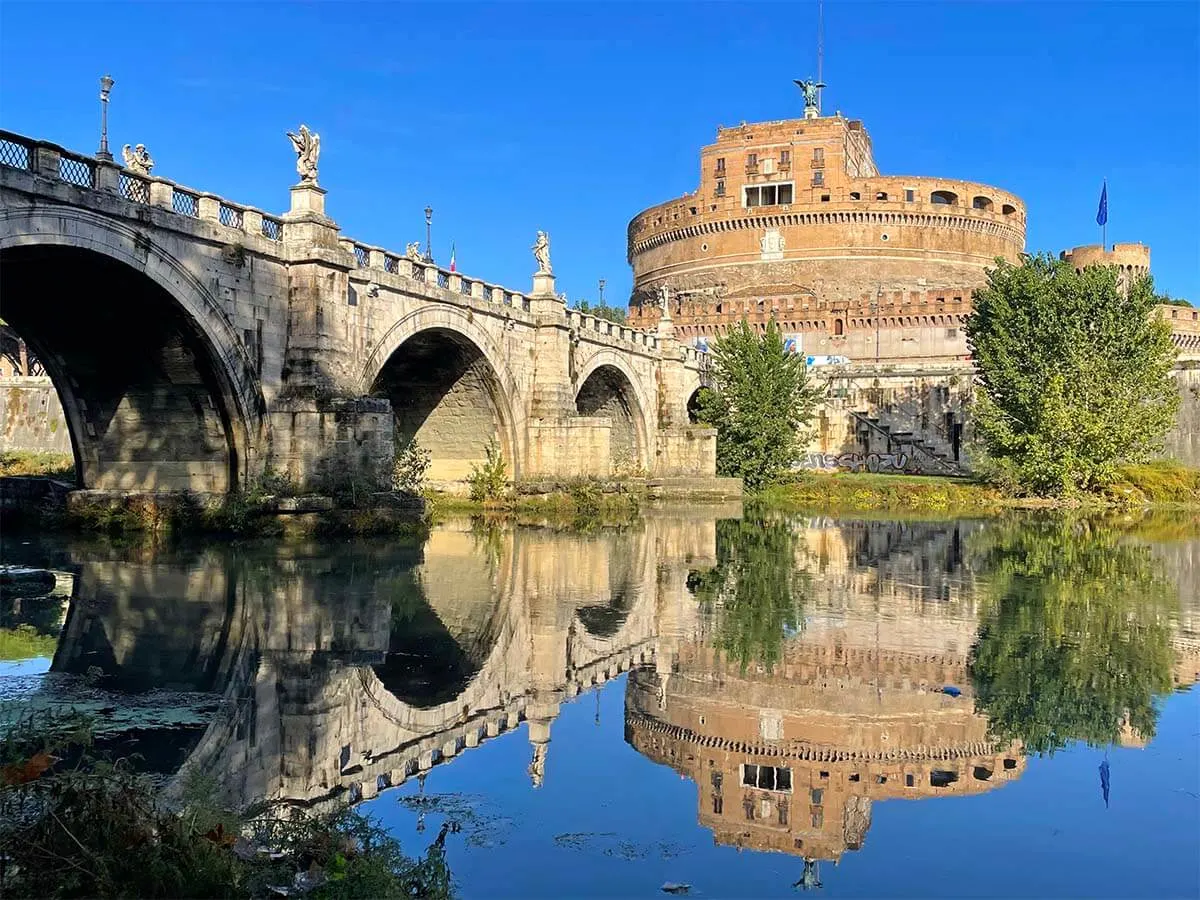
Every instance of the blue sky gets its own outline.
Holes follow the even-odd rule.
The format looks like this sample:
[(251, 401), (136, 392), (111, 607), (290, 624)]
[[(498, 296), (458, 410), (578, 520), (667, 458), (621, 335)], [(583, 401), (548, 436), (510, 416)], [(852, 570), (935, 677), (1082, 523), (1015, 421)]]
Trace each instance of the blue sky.
[[(399, 250), (424, 236), (423, 207), (434, 206), (434, 254), (444, 263), (454, 240), (460, 270), (519, 289), (530, 288), (532, 238), (538, 228), (550, 231), (560, 291), (595, 300), (597, 278), (607, 278), (609, 303), (624, 303), (632, 280), (625, 258), (625, 225), (639, 210), (697, 187), (699, 147), (714, 140), (716, 125), (797, 116), (802, 107), (791, 79), (815, 73), (816, 3), (437, 3), (61, 3), (0, 1), (0, 126), (89, 153), (98, 145), (98, 76), (108, 70), (116, 80), (109, 123), (112, 144), (144, 142), (158, 163), (155, 174), (275, 213), (286, 210), (295, 157), (283, 132), (303, 121), (322, 134), (321, 179), (330, 213), (348, 237)], [(1053, 249), (1100, 241), (1094, 219), (1102, 177), (1109, 181), (1109, 241), (1146, 241), (1159, 289), (1200, 300), (1200, 3), (874, 2), (826, 1), (825, 109), (865, 120), (882, 172), (972, 179), (1012, 190), (1029, 205), (1028, 250)]]

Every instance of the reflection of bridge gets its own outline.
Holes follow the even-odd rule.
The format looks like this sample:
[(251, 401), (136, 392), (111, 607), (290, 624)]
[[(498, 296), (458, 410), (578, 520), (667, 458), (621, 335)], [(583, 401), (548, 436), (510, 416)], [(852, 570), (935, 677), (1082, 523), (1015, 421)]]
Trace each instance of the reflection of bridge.
[[(687, 566), (713, 560), (714, 522), (648, 519), (641, 529), (584, 537), (531, 528), (488, 534), (447, 528), (436, 531), (420, 555), (380, 543), (344, 547), (334, 556), (310, 556), (304, 547), (266, 558), (220, 552), (173, 560), (86, 561), (87, 551), (76, 552), (77, 588), (54, 667), (78, 672), (98, 663), (117, 679), (224, 692), (224, 707), (189, 752), (174, 786), (181, 786), (183, 771), (210, 774), (239, 802), (265, 799), (312, 803), (368, 797), (527, 722), (535, 784), (544, 777), (551, 727), (562, 702), (658, 656), (671, 635), (693, 630), (694, 602), (686, 592)], [(442, 649), (427, 659), (407, 636), (420, 627), (420, 642)]]
[(0, 134), (0, 253), (4, 317), (41, 360), (61, 395), (83, 487), (110, 489), (227, 491), (273, 466), (318, 489), (351, 477), (369, 485), (390, 474), (395, 431), (432, 451), (432, 479), (459, 481), (496, 441), (517, 477), (631, 474), (712, 476), (715, 462), (713, 432), (688, 425), (688, 401), (700, 385), (700, 357), (674, 339), (669, 325), (649, 334), (567, 309), (555, 293), (553, 276), (537, 276), (533, 293), (516, 291), (344, 238), (324, 212), (325, 191), (311, 183), (294, 186), (290, 213), (279, 217), (5, 131)]

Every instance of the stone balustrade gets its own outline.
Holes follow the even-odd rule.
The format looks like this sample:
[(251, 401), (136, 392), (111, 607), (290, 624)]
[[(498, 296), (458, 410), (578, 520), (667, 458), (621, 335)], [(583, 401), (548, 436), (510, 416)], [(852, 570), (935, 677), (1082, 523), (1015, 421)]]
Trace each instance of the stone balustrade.
[(133, 203), (157, 206), (191, 218), (213, 222), (225, 227), (278, 242), (283, 240), (283, 221), (257, 209), (189, 188), (157, 176), (144, 176), (131, 172), (116, 164), (74, 153), (48, 142), (31, 139), (11, 132), (0, 130), (0, 164), (80, 187), (118, 195)]

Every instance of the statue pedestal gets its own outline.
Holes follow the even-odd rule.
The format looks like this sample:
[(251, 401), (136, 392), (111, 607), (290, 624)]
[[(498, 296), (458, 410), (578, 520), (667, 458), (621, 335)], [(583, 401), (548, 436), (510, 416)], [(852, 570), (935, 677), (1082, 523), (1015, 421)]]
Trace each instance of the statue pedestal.
[(820, 116), (819, 108), (814, 105), (807, 105), (804, 110), (804, 119), (813, 119), (821, 117)]
[(531, 293), (531, 297), (552, 297), (557, 298), (557, 294), (555, 288), (555, 276), (550, 272), (539, 272), (533, 274), (533, 288)]
[(325, 217), (325, 197), (326, 191), (314, 183), (303, 182), (290, 188), (291, 196), (290, 216), (303, 215)]
[(668, 311), (664, 310), (657, 324), (656, 331), (656, 335), (660, 341), (674, 339), (674, 330), (673, 321)]

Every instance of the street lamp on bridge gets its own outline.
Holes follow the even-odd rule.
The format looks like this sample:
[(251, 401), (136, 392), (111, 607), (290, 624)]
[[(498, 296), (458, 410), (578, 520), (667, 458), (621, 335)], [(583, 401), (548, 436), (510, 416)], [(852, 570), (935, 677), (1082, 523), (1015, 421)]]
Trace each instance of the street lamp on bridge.
[(424, 259), (425, 263), (433, 263), (433, 258), (431, 248), (431, 224), (433, 211), (431, 207), (427, 205), (424, 210), (425, 218), (427, 229), (427, 234), (426, 249)]
[(107, 111), (110, 92), (115, 82), (113, 78), (106, 74), (100, 80), (101, 91), (100, 96), (102, 108), (102, 130), (99, 150), (96, 155), (98, 159), (109, 162), (114, 161), (108, 146), (107, 123)]

